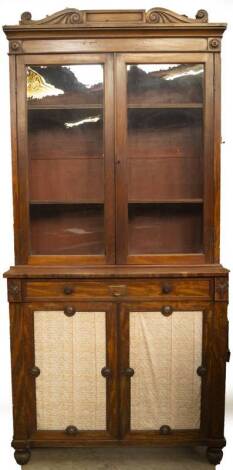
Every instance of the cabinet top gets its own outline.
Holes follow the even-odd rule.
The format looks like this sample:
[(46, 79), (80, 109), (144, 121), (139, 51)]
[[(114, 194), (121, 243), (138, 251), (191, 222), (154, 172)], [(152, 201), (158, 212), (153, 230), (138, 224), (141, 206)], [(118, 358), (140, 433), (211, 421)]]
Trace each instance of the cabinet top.
[(8, 25), (3, 27), (4, 31), (9, 39), (20, 37), (38, 37), (46, 37), (51, 34), (55, 37), (63, 37), (72, 33), (73, 36), (84, 34), (86, 30), (95, 31), (99, 35), (101, 30), (103, 35), (108, 35), (110, 31), (114, 36), (114, 31), (120, 35), (119, 31), (123, 30), (125, 35), (127, 30), (130, 36), (133, 31), (137, 32), (141, 30), (145, 31), (149, 30), (152, 36), (167, 34), (177, 32), (181, 35), (186, 35), (188, 31), (195, 35), (204, 34), (208, 35), (211, 34), (221, 35), (226, 28), (226, 23), (208, 23), (208, 15), (207, 11), (202, 9), (198, 11), (195, 18), (189, 18), (188, 16), (179, 14), (164, 8), (157, 7), (147, 11), (143, 10), (80, 10), (72, 8), (67, 8), (63, 10), (47, 16), (40, 20), (33, 20), (30, 12), (24, 12), (18, 25)]

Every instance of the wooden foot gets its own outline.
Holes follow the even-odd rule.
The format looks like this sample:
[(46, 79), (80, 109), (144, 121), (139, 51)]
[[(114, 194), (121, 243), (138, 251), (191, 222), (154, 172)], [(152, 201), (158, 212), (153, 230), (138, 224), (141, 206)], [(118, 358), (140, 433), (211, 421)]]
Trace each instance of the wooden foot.
[(21, 465), (25, 465), (29, 462), (31, 455), (31, 453), (29, 449), (16, 449), (14, 453), (15, 461), (16, 459), (17, 464)]
[(221, 461), (223, 456), (223, 452), (221, 448), (208, 448), (207, 451), (207, 458), (210, 463), (211, 464), (216, 465), (220, 464)]

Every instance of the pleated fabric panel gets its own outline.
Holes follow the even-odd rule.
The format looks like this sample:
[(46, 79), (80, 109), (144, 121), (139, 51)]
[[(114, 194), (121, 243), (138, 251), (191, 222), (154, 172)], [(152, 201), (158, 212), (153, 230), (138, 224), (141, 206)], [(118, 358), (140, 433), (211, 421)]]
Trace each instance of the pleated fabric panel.
[(201, 379), (197, 374), (197, 369), (202, 363), (202, 328), (203, 312), (174, 312), (170, 317), (165, 317), (159, 312), (130, 312), (130, 366), (136, 371), (131, 380), (131, 430), (157, 430), (164, 425), (168, 425), (173, 429), (198, 429), (200, 425), (201, 387)]
[(101, 370), (106, 364), (106, 337), (105, 312), (77, 312), (72, 318), (66, 317), (62, 311), (34, 311), (35, 363), (41, 372), (36, 380), (37, 430), (64, 430), (70, 425), (74, 425), (80, 430), (106, 430), (106, 381), (101, 374)]

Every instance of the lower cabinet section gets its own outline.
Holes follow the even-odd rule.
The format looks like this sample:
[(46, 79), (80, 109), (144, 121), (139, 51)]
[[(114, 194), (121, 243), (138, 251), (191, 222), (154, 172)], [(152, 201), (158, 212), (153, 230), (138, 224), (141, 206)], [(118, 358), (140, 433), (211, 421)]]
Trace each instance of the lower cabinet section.
[(37, 301), (30, 303), (11, 303), (11, 327), (14, 415), (14, 436), (13, 445), (19, 454), (31, 447), (119, 445), (207, 445), (212, 453), (224, 447), (224, 414), (225, 364), (228, 356), (227, 337), (227, 303), (219, 301), (159, 299), (155, 300), (128, 300), (122, 293), (123, 299), (117, 296), (115, 301), (90, 301)]
[(70, 305), (37, 303), (28, 306), (28, 314), (33, 325), (33, 341), (31, 355), (34, 359), (31, 369), (34, 378), (35, 398), (35, 419), (37, 431), (57, 431), (83, 438), (83, 432), (103, 431), (114, 437), (124, 437), (130, 433), (155, 431), (168, 434), (175, 430), (200, 430), (201, 425), (202, 381), (208, 373), (203, 345), (203, 326), (210, 310), (206, 305), (204, 309), (198, 304), (192, 306), (182, 302), (171, 305), (164, 305), (154, 302), (138, 302), (113, 304), (88, 302), (83, 302)]

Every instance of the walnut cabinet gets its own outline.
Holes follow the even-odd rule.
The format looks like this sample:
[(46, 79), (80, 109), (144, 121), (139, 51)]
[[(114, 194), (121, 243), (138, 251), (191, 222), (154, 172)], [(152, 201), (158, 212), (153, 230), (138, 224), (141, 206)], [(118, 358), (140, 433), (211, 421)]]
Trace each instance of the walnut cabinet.
[(127, 445), (176, 446), (201, 445), (206, 446), (209, 462), (220, 463), (224, 444), (224, 407), (226, 363), (229, 359), (227, 307), (228, 297), (228, 271), (221, 266), (219, 258), (220, 216), (220, 50), (225, 24), (208, 22), (207, 11), (199, 10), (195, 19), (160, 8), (148, 10), (83, 11), (66, 9), (38, 21), (33, 20), (29, 12), (22, 13), (20, 25), (3, 27), (9, 41), (11, 99), (15, 252), (15, 265), (7, 272), (10, 309), (14, 430), (13, 443), (16, 461), (21, 465), (29, 462), (31, 448)]

